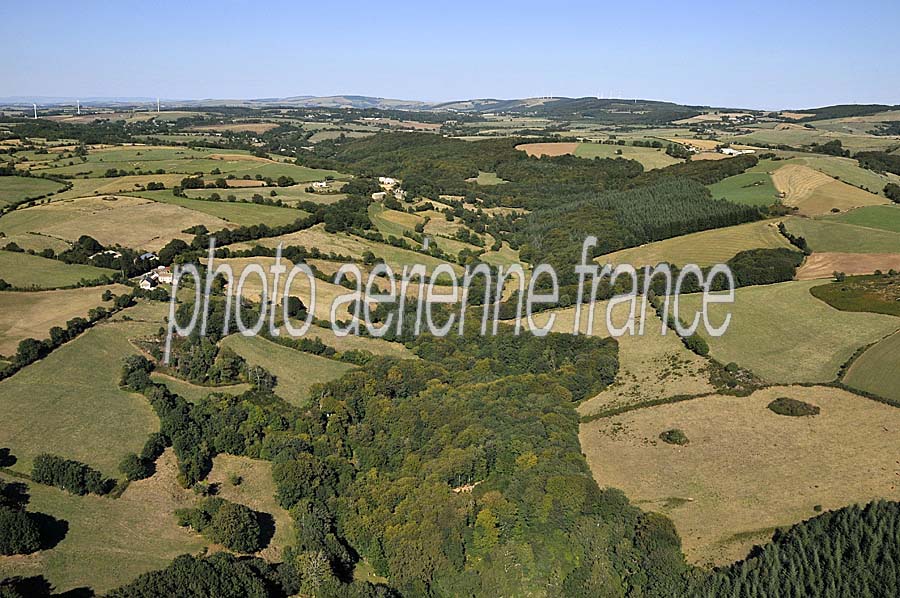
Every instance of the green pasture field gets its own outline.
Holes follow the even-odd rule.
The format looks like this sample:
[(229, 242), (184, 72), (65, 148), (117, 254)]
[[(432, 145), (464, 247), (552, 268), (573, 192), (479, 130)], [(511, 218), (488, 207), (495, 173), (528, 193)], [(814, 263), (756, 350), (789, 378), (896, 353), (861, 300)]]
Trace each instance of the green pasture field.
[(313, 384), (336, 379), (356, 366), (334, 360), (299, 351), (279, 345), (260, 337), (248, 337), (240, 335), (231, 335), (222, 341), (223, 346), (230, 348), (240, 355), (251, 365), (260, 365), (277, 377), (277, 383), (274, 392), (291, 404), (299, 406), (305, 405), (309, 399), (309, 391)]
[[(170, 448), (157, 460), (157, 473), (150, 478), (131, 483), (120, 498), (71, 495), (60, 489), (33, 483), (28, 484), (30, 499), (28, 510), (47, 514), (68, 523), (68, 528), (64, 538), (53, 548), (29, 555), (13, 557), (0, 557), (0, 577), (42, 575), (61, 593), (86, 587), (102, 593), (129, 582), (142, 573), (166, 567), (176, 556), (186, 553), (196, 553), (204, 549), (208, 543), (198, 534), (178, 526), (174, 511), (178, 508), (191, 506), (197, 498), (192, 491), (181, 488), (176, 481), (177, 467), (174, 455)], [(20, 480), (0, 474), (6, 482)]]
[(238, 384), (214, 387), (198, 385), (170, 376), (157, 372), (155, 372), (150, 375), (154, 382), (163, 384), (172, 392), (182, 397), (188, 401), (194, 403), (198, 402), (205, 398), (212, 393), (223, 393), (237, 396), (251, 388), (249, 384)]
[(650, 265), (665, 262), (681, 265), (695, 263), (701, 266), (723, 263), (741, 251), (760, 248), (791, 248), (789, 242), (779, 233), (776, 222), (770, 220), (756, 222), (684, 235), (601, 256), (596, 259), (602, 263), (631, 264), (635, 266)]
[[(193, 189), (184, 191), (189, 198), (207, 198), (216, 192), (223, 198), (233, 194), (237, 200), (243, 199), (250, 200), (256, 193), (269, 199), (271, 191), (275, 191), (277, 195), (273, 199), (279, 199), (283, 202), (289, 204), (301, 201), (308, 201), (321, 204), (331, 204), (346, 198), (346, 194), (338, 193), (311, 193), (306, 191), (307, 184), (299, 184), (287, 187), (256, 187), (217, 189)], [(335, 182), (336, 188), (343, 185), (339, 182)]]
[[(0, 279), (18, 288), (36, 288), (49, 289), (73, 285), (82, 280), (94, 280), (106, 276), (112, 276), (117, 272), (113, 270), (86, 265), (76, 264), (69, 264), (53, 259), (48, 259), (38, 256), (18, 252), (0, 251)], [(0, 239), (0, 245), (4, 245), (4, 239)]]
[[(834, 380), (840, 367), (860, 347), (879, 340), (900, 328), (900, 319), (887, 315), (838, 311), (817, 299), (809, 292), (813, 286), (820, 285), (822, 281), (794, 281), (777, 284), (736, 289), (734, 304), (709, 304), (709, 319), (714, 326), (721, 325), (727, 312), (732, 314), (729, 327), (721, 337), (709, 337), (702, 326), (700, 332), (709, 344), (712, 357), (723, 363), (736, 362), (771, 383), (826, 382)], [(695, 312), (701, 309), (702, 295), (684, 295), (681, 299), (682, 320), (690, 320)]]
[(900, 276), (876, 275), (847, 277), (843, 282), (834, 282), (811, 288), (811, 292), (814, 296), (835, 308), (843, 311), (858, 312), (867, 312), (900, 316)]
[[(794, 235), (805, 237), (812, 251), (821, 252), (864, 253), (893, 253), (900, 252), (900, 232), (893, 232), (889, 230), (879, 230), (847, 223), (830, 217), (823, 219), (799, 218), (790, 218), (785, 221), (786, 229)], [(869, 210), (881, 206), (871, 206), (859, 209)]]
[(469, 180), (483, 186), (488, 186), (506, 183), (507, 181), (499, 177), (495, 172), (489, 172), (479, 171), (478, 176)]
[(51, 180), (35, 177), (11, 176), (0, 176), (0, 207), (7, 205), (16, 205), (37, 197), (53, 193), (64, 188), (64, 184)]
[(891, 336), (879, 342), (868, 349), (853, 363), (844, 379), (844, 383), (851, 387), (885, 398), (900, 401), (900, 367), (898, 367), (898, 355), (900, 355), (900, 333), (896, 333)]
[[(581, 143), (576, 147), (575, 155), (582, 158), (591, 159), (598, 157), (603, 158), (619, 158), (636, 160), (642, 164), (646, 170), (660, 168), (682, 162), (683, 160), (672, 157), (665, 153), (665, 148), (636, 147), (629, 145), (624, 146), (594, 143)], [(622, 151), (621, 155), (616, 153)]]
[(150, 433), (159, 429), (158, 419), (143, 395), (122, 391), (118, 386), (123, 358), (138, 352), (128, 338), (157, 332), (158, 324), (120, 322), (101, 324), (62, 346), (43, 359), (28, 366), (0, 383), (0, 436), (18, 460), (12, 469), (25, 473), (30, 472), (32, 460), (40, 453), (49, 452), (87, 463), (111, 477), (118, 477), (118, 464), (126, 453), (140, 451)]
[(280, 226), (294, 223), (298, 219), (308, 216), (307, 212), (293, 208), (272, 206), (252, 203), (220, 201), (208, 201), (178, 197), (174, 196), (170, 190), (143, 192), (133, 194), (167, 204), (176, 205), (206, 214), (238, 225), (247, 226), (258, 224), (265, 224), (269, 226)]
[(770, 175), (765, 172), (748, 172), (729, 177), (708, 187), (715, 199), (723, 198), (735, 203), (760, 206), (769, 206), (779, 202), (779, 196)]
[(834, 216), (826, 219), (862, 227), (879, 229), (900, 234), (900, 206), (867, 206)]

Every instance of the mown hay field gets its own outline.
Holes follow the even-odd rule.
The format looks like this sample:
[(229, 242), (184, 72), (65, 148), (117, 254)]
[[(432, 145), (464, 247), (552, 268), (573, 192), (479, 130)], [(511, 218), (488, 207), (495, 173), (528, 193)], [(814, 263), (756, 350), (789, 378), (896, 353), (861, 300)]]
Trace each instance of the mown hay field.
[[(646, 408), (580, 425), (581, 446), (599, 486), (619, 488), (641, 509), (661, 512), (673, 520), (689, 562), (704, 565), (720, 565), (745, 557), (752, 546), (768, 541), (775, 528), (789, 526), (816, 515), (816, 508), (830, 510), (883, 497), (896, 500), (900, 486), (900, 464), (896, 463), (900, 445), (900, 410), (833, 387), (766, 387), (747, 397), (711, 396)], [(777, 397), (795, 398), (821, 408), (818, 416), (792, 417), (774, 414), (766, 406)], [(681, 429), (690, 441), (682, 447), (660, 441), (662, 431)]]
[(888, 203), (885, 198), (863, 190), (838, 180), (810, 167), (796, 164), (788, 164), (773, 172), (772, 181), (779, 192), (785, 194), (782, 201), (785, 205), (798, 208), (800, 214), (807, 216), (829, 214), (834, 209), (845, 211), (859, 207), (883, 204)]
[(666, 262), (680, 265), (695, 263), (701, 266), (723, 263), (741, 251), (760, 248), (772, 248), (791, 247), (790, 243), (779, 233), (776, 221), (761, 221), (724, 228), (698, 232), (619, 251), (598, 257), (597, 261), (601, 263), (630, 264), (636, 267)]
[(617, 145), (593, 143), (579, 143), (573, 154), (590, 160), (597, 157), (614, 159), (619, 158), (635, 160), (642, 164), (646, 170), (661, 168), (684, 161), (666, 154), (664, 148), (657, 148), (639, 147), (628, 145), (623, 146)]
[(872, 393), (881, 397), (900, 401), (900, 333), (896, 333), (869, 348), (853, 363), (844, 379), (844, 383), (853, 388)]

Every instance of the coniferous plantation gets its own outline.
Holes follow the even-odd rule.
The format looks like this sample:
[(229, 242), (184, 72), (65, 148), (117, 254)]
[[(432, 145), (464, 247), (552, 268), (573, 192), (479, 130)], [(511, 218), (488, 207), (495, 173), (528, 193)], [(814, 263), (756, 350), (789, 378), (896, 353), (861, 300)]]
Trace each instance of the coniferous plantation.
[[(0, 598), (894, 598), (900, 595), (900, 97), (897, 36), (870, 23), (897, 23), (898, 7), (883, 2), (835, 6), (632, 6), (578, 2), (571, 6), (427, 5), (296, 5), (275, 0), (262, 9), (202, 2), (160, 5), (8, 7), (0, 21), (6, 43), (0, 91)], [(749, 42), (757, 13), (773, 18), (781, 34)]]

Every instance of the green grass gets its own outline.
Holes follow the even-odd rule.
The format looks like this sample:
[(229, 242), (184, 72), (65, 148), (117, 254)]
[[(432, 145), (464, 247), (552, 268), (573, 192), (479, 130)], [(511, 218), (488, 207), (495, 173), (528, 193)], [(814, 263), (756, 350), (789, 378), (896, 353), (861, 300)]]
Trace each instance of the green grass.
[[(827, 382), (835, 378), (839, 368), (860, 347), (878, 340), (900, 328), (900, 319), (887, 315), (838, 311), (812, 296), (810, 289), (821, 281), (802, 281), (737, 289), (734, 304), (713, 304), (709, 306), (710, 321), (715, 327), (723, 323), (726, 312), (732, 314), (730, 325), (723, 336), (715, 338), (704, 335), (711, 348), (711, 356), (723, 363), (735, 362), (772, 383)], [(689, 321), (693, 313), (701, 308), (702, 295), (682, 296), (682, 319)]]
[(158, 420), (146, 399), (140, 395), (119, 390), (118, 383), (123, 358), (138, 351), (127, 341), (128, 337), (147, 333), (157, 326), (139, 323), (116, 322), (99, 325), (59, 348), (44, 359), (27, 367), (0, 383), (0, 437), (4, 446), (9, 446), (19, 460), (12, 469), (29, 473), (33, 458), (39, 453), (50, 452), (81, 461), (98, 468), (108, 476), (118, 476), (117, 465), (127, 452), (139, 452), (150, 433), (158, 429)]
[(714, 198), (723, 198), (735, 203), (760, 206), (768, 206), (774, 204), (778, 201), (778, 193), (769, 174), (765, 172), (748, 172), (729, 177), (715, 184), (708, 186)]
[[(233, 194), (237, 199), (250, 200), (254, 194), (259, 194), (269, 198), (270, 191), (275, 190), (277, 195), (274, 199), (279, 199), (287, 203), (303, 201), (325, 204), (334, 203), (345, 198), (346, 194), (336, 193), (311, 193), (306, 191), (307, 184), (299, 184), (287, 187), (267, 188), (269, 187), (257, 188), (248, 187), (244, 188), (186, 190), (186, 194), (192, 198), (207, 198), (214, 193), (218, 193), (223, 198)], [(343, 183), (336, 183), (338, 187)]]
[(889, 399), (900, 401), (900, 368), (897, 364), (900, 353), (900, 333), (896, 333), (866, 350), (853, 364), (844, 379), (844, 383), (851, 387)]
[[(140, 574), (165, 567), (179, 554), (199, 552), (206, 542), (198, 535), (177, 525), (173, 510), (179, 505), (164, 488), (155, 488), (160, 484), (155, 477), (131, 485), (120, 499), (92, 496), (73, 496), (58, 489), (37, 484), (29, 484), (29, 510), (44, 513), (68, 522), (68, 529), (63, 540), (51, 549), (27, 556), (11, 558), (0, 557), (0, 577), (44, 575), (57, 592), (65, 592), (78, 588), (90, 587), (99, 592), (104, 592), (129, 582)], [(192, 500), (191, 492), (172, 487), (172, 494)], [(7, 481), (20, 481), (8, 477)]]
[[(250, 226), (256, 224), (265, 224), (271, 226), (279, 226), (291, 224), (298, 219), (308, 216), (307, 212), (293, 208), (281, 207), (250, 203), (221, 201), (209, 201), (177, 197), (169, 190), (154, 192), (142, 192), (133, 194), (164, 203), (180, 206), (228, 221), (239, 225)], [(220, 195), (224, 196), (228, 195), (228, 190), (220, 190)], [(267, 191), (264, 196), (268, 197)]]
[(873, 275), (849, 277), (843, 282), (835, 282), (812, 288), (811, 292), (814, 296), (835, 308), (843, 311), (880, 313), (889, 315), (900, 316), (900, 276), (877, 276)]
[(166, 375), (160, 373), (154, 372), (151, 376), (154, 382), (163, 384), (172, 392), (182, 397), (188, 401), (194, 403), (198, 402), (205, 398), (212, 393), (225, 393), (235, 395), (239, 395), (250, 389), (250, 384), (239, 384), (224, 386), (214, 387), (198, 385)]
[(292, 404), (300, 406), (306, 404), (309, 398), (309, 391), (313, 384), (336, 379), (356, 366), (281, 346), (260, 337), (247, 337), (239, 335), (231, 335), (222, 341), (223, 346), (229, 347), (244, 358), (249, 364), (262, 366), (277, 377), (276, 394)]
[(785, 223), (787, 230), (793, 234), (805, 237), (812, 250), (818, 252), (867, 253), (891, 253), (900, 252), (900, 233), (870, 228), (849, 224), (833, 219), (790, 218)]
[[(628, 145), (624, 146), (593, 143), (581, 143), (576, 147), (575, 156), (590, 159), (598, 157), (603, 158), (619, 158), (637, 160), (647, 169), (662, 168), (682, 161), (666, 154), (664, 149), (660, 148), (637, 147)], [(616, 153), (621, 151), (621, 155)]]
[[(82, 280), (93, 280), (106, 276), (113, 276), (116, 272), (112, 270), (85, 265), (75, 264), (69, 264), (56, 260), (23, 253), (0, 251), (0, 279), (18, 288), (36, 288), (49, 289), (73, 285)], [(4, 241), (0, 239), (0, 246)]]
[[(238, 150), (225, 150), (210, 148), (157, 147), (131, 147), (90, 151), (86, 162), (66, 158), (41, 167), (39, 172), (78, 176), (101, 177), (110, 169), (133, 171), (155, 172), (160, 169), (168, 173), (177, 173), (187, 175), (199, 172), (212, 177), (212, 171), (217, 170), (224, 176), (232, 174), (239, 178), (245, 175), (277, 178), (282, 175), (290, 177), (299, 182), (322, 180), (327, 176), (346, 177), (335, 171), (314, 169), (287, 163), (271, 161), (256, 161), (244, 159), (211, 159), (212, 154), (220, 154), (247, 156), (249, 152)], [(70, 160), (75, 164), (69, 165)]]
[(36, 177), (8, 176), (2, 176), (0, 179), (0, 206), (18, 204), (45, 195), (58, 191), (64, 188), (63, 184), (54, 181)]
[(761, 221), (684, 235), (605, 255), (598, 258), (602, 263), (631, 264), (635, 266), (654, 265), (663, 261), (680, 265), (695, 263), (701, 266), (723, 263), (741, 251), (760, 248), (769, 248), (792, 247), (778, 231), (777, 226), (773, 221)]
[(479, 171), (478, 176), (474, 178), (473, 182), (483, 186), (488, 186), (506, 183), (507, 181), (498, 176), (493, 172), (489, 172)]
[[(368, 210), (369, 218), (379, 231), (386, 237), (393, 236), (401, 239), (406, 231), (413, 232), (417, 223), (423, 222), (423, 219), (416, 215), (386, 208), (382, 203), (370, 203)], [(414, 241), (410, 240), (408, 241), (414, 244)]]
[(879, 229), (896, 233), (900, 233), (900, 206), (867, 206), (850, 211), (827, 219), (839, 222), (863, 227)]

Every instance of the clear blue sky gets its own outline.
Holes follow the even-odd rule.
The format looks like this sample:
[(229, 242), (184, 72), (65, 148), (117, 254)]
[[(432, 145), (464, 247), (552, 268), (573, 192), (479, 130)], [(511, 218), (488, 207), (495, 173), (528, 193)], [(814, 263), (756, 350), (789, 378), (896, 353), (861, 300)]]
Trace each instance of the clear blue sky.
[(900, 3), (896, 0), (855, 1), (715, 2), (485, 2), (298, 2), (233, 0), (112, 2), (78, 0), (62, 2), (1, 2), (0, 35), (5, 40), (0, 58), (0, 96), (142, 96), (187, 99), (353, 94), (409, 99), (446, 100), (479, 97), (511, 98), (541, 95), (638, 97), (700, 104), (762, 108), (807, 107), (836, 103), (900, 103)]

